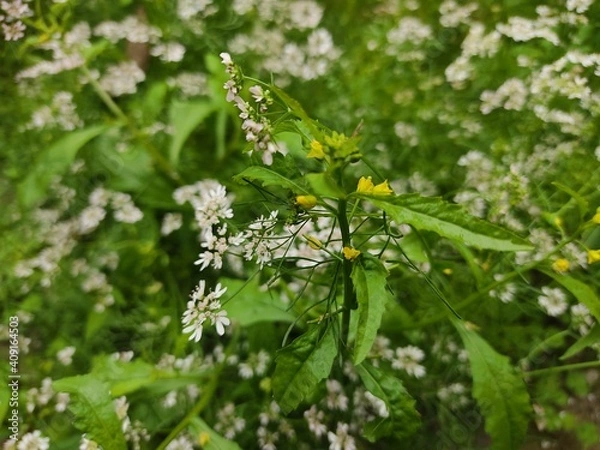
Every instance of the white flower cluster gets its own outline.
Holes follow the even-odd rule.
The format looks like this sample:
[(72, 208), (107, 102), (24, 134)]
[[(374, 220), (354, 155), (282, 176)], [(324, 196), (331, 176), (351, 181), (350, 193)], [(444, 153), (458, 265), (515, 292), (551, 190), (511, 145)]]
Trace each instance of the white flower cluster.
[(85, 21), (77, 24), (69, 31), (63, 34), (56, 34), (52, 36), (50, 40), (39, 45), (40, 50), (47, 50), (52, 52), (52, 60), (44, 60), (30, 67), (19, 72), (15, 77), (17, 81), (28, 79), (38, 78), (43, 75), (52, 75), (80, 67), (85, 64), (85, 59), (83, 55), (83, 50), (90, 46), (91, 29)]
[(545, 285), (542, 289), (542, 294), (538, 298), (538, 303), (546, 312), (549, 316), (556, 317), (561, 315), (567, 311), (568, 305), (566, 294), (559, 288), (551, 288)]
[(389, 45), (386, 51), (389, 54), (394, 56), (401, 61), (418, 61), (425, 59), (425, 53), (419, 49), (407, 50), (406, 44), (417, 47), (422, 45), (433, 37), (433, 33), (431, 27), (416, 17), (407, 16), (401, 19), (396, 27), (389, 30), (386, 37)]
[(457, 27), (461, 24), (469, 23), (469, 20), (472, 13), (477, 10), (477, 3), (469, 3), (465, 5), (460, 5), (454, 0), (444, 0), (440, 5), (439, 9), (440, 15), (440, 24), (445, 27), (449, 28), (453, 28)]
[(390, 339), (384, 336), (377, 336), (369, 354), (371, 358), (374, 358), (374, 363), (377, 364), (379, 359), (390, 362), (392, 367), (397, 370), (404, 370), (407, 374), (421, 379), (426, 373), (426, 368), (419, 363), (425, 359), (425, 353), (418, 347), (411, 345), (404, 347), (399, 347), (395, 349), (390, 348)]
[(70, 131), (83, 126), (83, 122), (79, 117), (76, 111), (76, 106), (73, 102), (73, 94), (65, 91), (60, 91), (55, 94), (51, 101), (50, 105), (44, 105), (33, 113), (30, 122), (25, 125), (25, 129), (39, 129), (57, 128)]
[(468, 34), (461, 45), (462, 51), (458, 58), (454, 61), (446, 68), (445, 73), (446, 79), (454, 89), (464, 89), (466, 81), (473, 77), (473, 67), (470, 60), (475, 57), (492, 57), (499, 49), (501, 36), (499, 32), (494, 30), (486, 34), (485, 26), (477, 21), (471, 24)]
[(102, 22), (95, 27), (93, 31), (95, 36), (103, 37), (113, 43), (117, 42), (124, 39), (132, 43), (157, 43), (162, 34), (161, 30), (145, 23), (136, 16), (127, 16), (122, 22), (108, 21)]
[(209, 93), (208, 84), (208, 80), (206, 74), (201, 73), (181, 72), (175, 76), (167, 79), (167, 84), (173, 88), (179, 89), (182, 95), (186, 97), (191, 97), (203, 95), (207, 95)]
[(114, 400), (115, 410), (118, 418), (121, 422), (121, 427), (126, 440), (130, 443), (130, 447), (134, 450), (140, 450), (142, 446), (142, 441), (150, 441), (150, 433), (145, 429), (140, 421), (131, 422), (128, 412), (129, 404), (126, 397), (123, 396)]
[(233, 403), (229, 402), (217, 412), (217, 422), (214, 427), (216, 431), (229, 440), (233, 440), (237, 434), (244, 430), (247, 422), (242, 418), (237, 416), (235, 412), (235, 406)]
[(132, 94), (136, 93), (138, 84), (144, 81), (146, 76), (144, 71), (133, 61), (126, 61), (108, 67), (104, 75), (100, 78), (99, 83), (101, 87), (111, 95), (115, 97), (127, 94)]
[(275, 152), (285, 153), (284, 148), (280, 146), (273, 140), (271, 123), (265, 114), (269, 106), (273, 101), (268, 90), (266, 92), (261, 86), (255, 85), (250, 88), (250, 92), (256, 104), (256, 108), (249, 103), (243, 100), (239, 95), (242, 88), (243, 78), (239, 69), (233, 62), (229, 53), (221, 53), (222, 62), (225, 66), (230, 78), (223, 87), (227, 90), (226, 101), (234, 103), (240, 112), (239, 117), (243, 120), (242, 129), (246, 134), (246, 140), (253, 144), (253, 150), (261, 154), (263, 163), (267, 165), (271, 165), (273, 161), (273, 156)]
[[(290, 77), (311, 80), (325, 75), (333, 63), (338, 59), (340, 52), (335, 46), (328, 30), (319, 27), (323, 14), (323, 8), (314, 0), (298, 0), (287, 2), (247, 0), (237, 0), (233, 5), (234, 12), (241, 16), (257, 14), (260, 20), (254, 20), (250, 32), (236, 35), (228, 44), (229, 51), (236, 54), (255, 54), (255, 59), (264, 71), (280, 75), (282, 79), (278, 79), (278, 84), (283, 85), (289, 82)], [(305, 42), (301, 42), (297, 35), (294, 40), (288, 40), (287, 36), (288, 32), (303, 33), (309, 32)]]
[(217, 333), (221, 336), (225, 333), (225, 326), (230, 325), (230, 321), (227, 317), (227, 312), (223, 310), (219, 298), (226, 292), (227, 288), (218, 283), (213, 291), (206, 292), (206, 282), (202, 279), (190, 296), (191, 300), (187, 304), (187, 309), (182, 316), (183, 332), (187, 334), (191, 333), (189, 339), (197, 342), (202, 338), (204, 322), (208, 319), (216, 328)]
[(23, 2), (23, 0), (13, 0), (11, 1), (4, 1), (0, 2), (0, 7), (6, 16), (0, 14), (0, 23), (4, 36), (4, 41), (17, 41), (24, 37), (24, 33), (27, 28), (21, 20), (34, 15), (28, 4)]
[(515, 78), (511, 78), (504, 82), (496, 91), (486, 90), (482, 93), (480, 98), (482, 102), (480, 109), (482, 113), (486, 115), (498, 108), (503, 108), (506, 110), (514, 110), (518, 111), (522, 110), (525, 104), (529, 91), (527, 87), (523, 81)]

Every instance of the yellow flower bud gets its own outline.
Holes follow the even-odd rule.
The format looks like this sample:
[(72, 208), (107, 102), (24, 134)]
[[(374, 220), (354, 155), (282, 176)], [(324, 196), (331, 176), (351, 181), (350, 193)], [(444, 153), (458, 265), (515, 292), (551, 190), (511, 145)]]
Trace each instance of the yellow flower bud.
[(374, 185), (372, 181), (372, 179), (369, 175), (369, 177), (362, 177), (359, 179), (356, 192), (361, 193), (371, 193), (374, 187)]
[(553, 262), (552, 267), (553, 270), (559, 273), (563, 273), (568, 271), (570, 267), (570, 263), (567, 259), (561, 258)]
[(307, 153), (307, 158), (309, 158), (324, 159), (326, 155), (325, 154), (323, 146), (320, 142), (316, 140), (312, 140), (310, 144), (310, 150), (308, 154)]
[(345, 259), (352, 261), (354, 261), (361, 253), (360, 251), (352, 247), (347, 247), (347, 246), (343, 248), (343, 255)]
[(385, 180), (385, 181), (373, 187), (372, 192), (375, 195), (380, 195), (385, 196), (393, 194), (393, 192), (391, 188), (390, 188), (387, 180)]
[(309, 247), (315, 250), (319, 250), (323, 247), (323, 243), (320, 240), (313, 236), (307, 235), (302, 236), (307, 240)]
[(589, 250), (588, 253), (588, 264), (592, 264), (596, 262), (600, 261), (600, 250)]
[(311, 195), (300, 195), (296, 197), (296, 205), (298, 205), (303, 208), (303, 209), (308, 210), (312, 209), (317, 203), (317, 199), (315, 196)]
[(600, 224), (600, 212), (597, 212), (592, 218), (592, 222), (596, 224)]
[(452, 275), (453, 271), (453, 269), (451, 268), (445, 268), (441, 271), (446, 275), (448, 276)]
[(198, 442), (202, 448), (203, 447), (206, 446), (210, 441), (210, 434), (207, 432), (203, 431), (199, 433)]

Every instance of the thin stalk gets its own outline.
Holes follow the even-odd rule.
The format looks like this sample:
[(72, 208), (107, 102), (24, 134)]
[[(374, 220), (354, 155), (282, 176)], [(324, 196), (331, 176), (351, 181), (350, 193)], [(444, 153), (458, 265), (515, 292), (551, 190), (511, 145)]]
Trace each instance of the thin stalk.
[[(344, 301), (342, 319), (342, 338), (347, 342), (349, 330), (350, 318), (350, 311), (356, 308), (356, 300), (354, 295), (352, 281), (351, 282), (352, 262), (344, 257), (342, 265), (343, 271), (344, 297)], [(339, 200), (338, 207), (338, 219), (342, 237), (342, 242), (344, 247), (348, 247), (351, 246), (351, 239), (347, 214), (347, 201), (345, 198)]]
[(169, 434), (160, 444), (157, 448), (157, 450), (164, 450), (174, 438), (176, 438), (189, 424), (191, 420), (199, 415), (209, 404), (212, 400), (217, 389), (221, 373), (226, 366), (227, 357), (231, 354), (237, 343), (237, 339), (238, 333), (234, 331), (234, 335), (225, 352), (226, 356), (222, 363), (216, 366), (198, 401), (188, 413), (172, 430)]
[(595, 367), (600, 367), (600, 361), (588, 361), (590, 362), (585, 362), (565, 365), (535, 370), (524, 372), (524, 375), (528, 377), (532, 376), (536, 376), (567, 371), (583, 369)]

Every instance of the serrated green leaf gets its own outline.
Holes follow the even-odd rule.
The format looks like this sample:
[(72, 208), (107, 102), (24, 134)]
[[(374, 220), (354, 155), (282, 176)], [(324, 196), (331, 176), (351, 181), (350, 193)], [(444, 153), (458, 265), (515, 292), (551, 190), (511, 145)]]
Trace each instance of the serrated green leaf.
[(58, 140), (40, 154), (37, 159), (28, 176), (18, 185), (18, 196), (23, 206), (28, 207), (32, 206), (46, 197), (48, 193), (48, 188), (53, 179), (57, 176), (65, 173), (75, 159), (78, 152), (84, 145), (107, 130), (108, 126), (95, 126), (71, 132)]
[(529, 396), (524, 381), (511, 364), (508, 358), (498, 353), (482, 338), (473, 330), (467, 327), (464, 322), (455, 319), (451, 320), (459, 333), (468, 353), (473, 380), (473, 396), (477, 402), (485, 418), (485, 429), (492, 439), (491, 450), (513, 450), (519, 448), (525, 436), (530, 418), (531, 409)]
[(600, 343), (600, 324), (596, 324), (587, 334), (583, 336), (574, 343), (560, 358), (562, 360), (568, 359), (577, 354), (583, 350), (587, 347)]
[(420, 416), (415, 407), (415, 401), (405, 389), (400, 379), (389, 373), (366, 362), (362, 362), (356, 369), (363, 383), (368, 391), (385, 402), (388, 412), (388, 417), (379, 417), (365, 425), (363, 432), (364, 437), (373, 442), (383, 437), (392, 436), (398, 439), (404, 439), (414, 434), (421, 425)]
[(307, 332), (296, 339), (288, 346), (278, 352), (276, 358), (276, 366), (272, 380), (272, 385), (274, 397), (284, 413), (288, 413), (294, 409), (317, 387), (318, 383), (330, 374), (334, 360), (338, 352), (337, 340), (332, 325), (324, 322), (318, 326), (310, 328)]
[(541, 272), (552, 278), (573, 294), (579, 302), (585, 305), (598, 322), (600, 322), (600, 300), (592, 288), (588, 285), (566, 274), (561, 274), (548, 270), (541, 269)]
[(307, 190), (295, 182), (272, 170), (261, 166), (250, 166), (242, 172), (234, 177), (234, 180), (240, 182), (244, 182), (244, 180), (259, 181), (265, 186), (275, 186), (288, 189), (297, 194), (310, 194)]
[(452, 204), (436, 197), (423, 197), (417, 194), (408, 194), (389, 197), (385, 199), (361, 195), (360, 197), (368, 200), (373, 204), (384, 211), (394, 220), (398, 223), (407, 223), (420, 230), (432, 231), (443, 237), (474, 247), (502, 251), (520, 251), (531, 250), (531, 245), (513, 233), (498, 226), (470, 215), (458, 205)]
[(215, 431), (205, 422), (199, 417), (195, 417), (190, 420), (190, 428), (193, 436), (200, 436), (202, 432), (208, 436), (206, 443), (202, 445), (202, 450), (242, 450), (236, 442), (231, 441), (220, 435)]
[(200, 101), (188, 102), (174, 101), (169, 108), (169, 113), (170, 123), (173, 128), (172, 138), (169, 153), (169, 159), (172, 165), (176, 167), (178, 163), (181, 150), (185, 142), (195, 128), (209, 116), (214, 111), (214, 105), (207, 101)]
[(116, 414), (114, 404), (107, 385), (93, 375), (82, 375), (53, 381), (53, 389), (57, 392), (65, 392), (70, 394), (69, 409), (72, 413), (75, 426), (90, 439), (94, 441), (106, 449), (123, 450), (127, 448), (121, 427), (121, 423)]
[(358, 307), (355, 314), (358, 316), (354, 347), (354, 364), (358, 365), (364, 360), (371, 348), (377, 335), (389, 296), (386, 287), (387, 271), (379, 259), (362, 256), (354, 262), (351, 277), (356, 294)]
[(228, 279), (222, 280), (223, 284), (228, 289), (223, 300), (223, 307), (227, 312), (230, 319), (236, 321), (242, 326), (248, 326), (256, 323), (267, 322), (285, 322), (290, 323), (295, 320), (295, 316), (286, 310), (284, 305), (278, 297), (273, 295), (267, 291), (262, 291), (259, 286), (257, 277), (246, 282), (241, 280)]

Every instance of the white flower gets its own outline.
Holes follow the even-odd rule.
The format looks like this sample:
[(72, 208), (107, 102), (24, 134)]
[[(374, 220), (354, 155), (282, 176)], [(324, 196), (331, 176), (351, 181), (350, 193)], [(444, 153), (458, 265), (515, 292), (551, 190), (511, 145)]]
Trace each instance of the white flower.
[(77, 349), (73, 346), (68, 346), (57, 352), (57, 358), (61, 364), (66, 365), (70, 365), (72, 362), (72, 358), (76, 350)]
[(348, 434), (348, 430), (349, 426), (348, 424), (338, 422), (337, 425), (336, 432), (334, 433), (330, 431), (326, 434), (330, 443), (329, 450), (356, 450), (356, 446), (354, 438)]
[(323, 423), (324, 417), (324, 411), (318, 411), (316, 405), (312, 405), (310, 409), (305, 411), (303, 414), (308, 423), (309, 430), (318, 438), (327, 433), (327, 426)]
[(204, 322), (209, 319), (219, 335), (223, 335), (225, 331), (225, 327), (230, 325), (230, 319), (226, 317), (227, 312), (221, 309), (221, 304), (218, 299), (226, 292), (227, 288), (222, 287), (220, 283), (217, 284), (214, 291), (210, 291), (205, 295), (206, 283), (202, 279), (190, 296), (191, 300), (187, 304), (187, 308), (182, 317), (183, 332), (186, 334), (191, 333), (189, 339), (198, 342), (202, 336)]
[(396, 349), (394, 358), (392, 361), (392, 367), (395, 369), (401, 369), (405, 371), (409, 374), (417, 378), (420, 378), (424, 376), (426, 372), (425, 367), (417, 363), (423, 360), (425, 356), (422, 350), (414, 346), (408, 346), (406, 347), (400, 347)]
[(543, 295), (538, 296), (538, 303), (545, 309), (546, 313), (550, 316), (556, 317), (562, 314), (567, 310), (568, 306), (566, 299), (566, 294), (559, 288), (550, 288), (545, 286), (541, 288)]
[(39, 430), (35, 430), (22, 436), (17, 446), (17, 450), (47, 450), (49, 447), (49, 438), (41, 436), (41, 432)]

